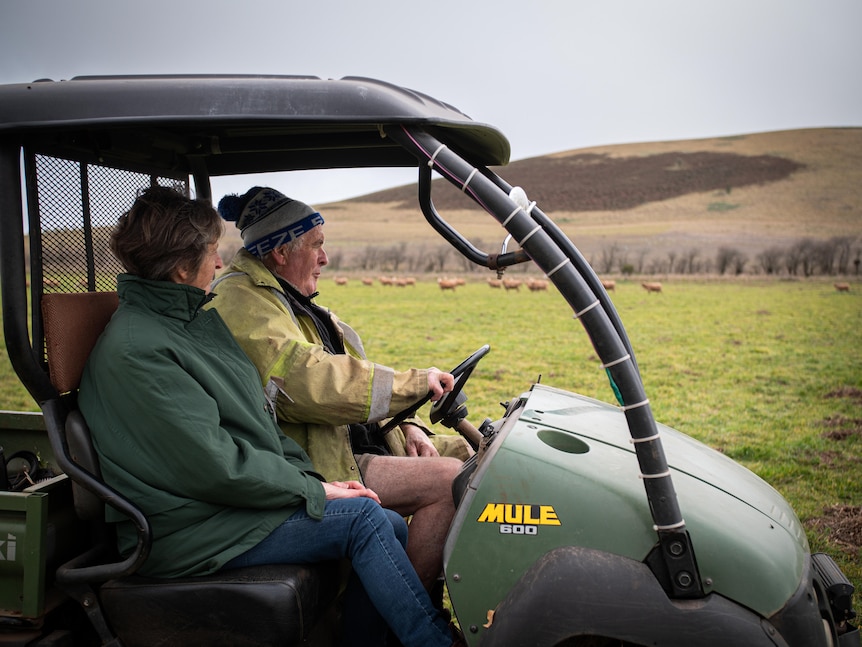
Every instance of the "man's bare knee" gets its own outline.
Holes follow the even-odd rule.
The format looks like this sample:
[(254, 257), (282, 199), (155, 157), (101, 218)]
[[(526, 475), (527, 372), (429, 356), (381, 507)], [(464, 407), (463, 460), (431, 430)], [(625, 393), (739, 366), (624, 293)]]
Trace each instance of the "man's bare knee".
[(397, 510), (418, 508), (441, 502), (448, 504), (451, 500), (451, 483), (461, 468), (462, 462), (457, 459), (441, 457), (430, 458), (378, 456), (369, 462), (364, 477), (365, 484), (379, 495), (384, 506)]

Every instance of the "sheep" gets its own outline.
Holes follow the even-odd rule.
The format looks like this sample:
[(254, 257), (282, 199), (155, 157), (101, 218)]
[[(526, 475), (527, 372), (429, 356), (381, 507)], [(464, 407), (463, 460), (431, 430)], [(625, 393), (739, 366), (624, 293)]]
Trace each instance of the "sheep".
[(373, 286), (374, 282), (375, 281), (371, 278), (366, 277), (362, 279), (362, 284), (366, 286)]
[(438, 284), (441, 290), (451, 290), (454, 292), (456, 288), (459, 284), (458, 279), (448, 279), (438, 278)]
[(339, 276), (334, 278), (334, 281), (336, 285), (347, 285), (348, 281), (348, 278)]
[(616, 284), (614, 280), (606, 280), (602, 279), (601, 283), (603, 287), (606, 291), (615, 291), (615, 286)]
[(518, 279), (503, 279), (502, 284), (506, 291), (513, 290), (518, 291), (522, 281)]
[(835, 283), (834, 285), (835, 289), (839, 292), (848, 292), (850, 291), (850, 287), (849, 283)]
[(548, 281), (540, 279), (529, 279), (527, 282), (527, 286), (530, 291), (543, 291), (547, 290), (548, 285)]
[(644, 289), (649, 293), (655, 292), (660, 294), (662, 291), (662, 284), (659, 282), (649, 282), (641, 284)]
[(502, 288), (502, 280), (498, 279), (496, 279), (488, 278), (487, 280), (489, 287), (497, 289)]

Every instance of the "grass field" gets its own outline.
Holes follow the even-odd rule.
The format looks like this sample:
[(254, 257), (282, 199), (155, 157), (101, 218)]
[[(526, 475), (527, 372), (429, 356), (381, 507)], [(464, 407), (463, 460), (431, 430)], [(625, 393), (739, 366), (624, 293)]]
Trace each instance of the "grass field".
[[(618, 282), (612, 299), (630, 336), (656, 419), (724, 452), (767, 480), (789, 500), (808, 527), (812, 550), (829, 552), (862, 591), (862, 422), (862, 285), (847, 293), (837, 293), (830, 283), (797, 281), (665, 282), (662, 294), (647, 294), (638, 283)], [(396, 367), (436, 365), (448, 369), (485, 342), (493, 351), (481, 362), (467, 386), (471, 419), (477, 424), (485, 417), (497, 418), (503, 411), (498, 403), (525, 391), (534, 380), (614, 403), (613, 394), (585, 333), (557, 292), (502, 292), (477, 282), (444, 294), (431, 282), (404, 288), (363, 285), (357, 279), (342, 287), (322, 280), (318, 302), (330, 307), (362, 334), (369, 357)], [(831, 526), (817, 520), (835, 517)]]
[[(832, 553), (858, 589), (862, 590), (862, 337), (862, 285), (854, 282), (849, 293), (837, 293), (828, 281), (666, 281), (661, 294), (648, 294), (635, 282), (618, 282), (612, 298), (630, 336), (653, 410), (659, 420), (727, 454), (767, 480), (789, 500), (808, 529), (812, 550)], [(478, 279), (453, 292), (441, 292), (431, 280), (409, 287), (363, 286), (358, 279), (337, 287), (329, 277), (321, 280), (319, 303), (330, 307), (359, 331), (373, 360), (399, 368), (434, 365), (449, 369), (485, 342), (493, 349), (480, 364), (468, 385), (470, 417), (477, 425), (484, 417), (497, 418), (502, 412), (499, 403), (525, 391), (535, 380), (610, 402), (614, 398), (583, 328), (556, 292), (506, 292), (491, 289)], [(4, 348), (0, 373), (0, 409), (37, 409), (11, 372)]]

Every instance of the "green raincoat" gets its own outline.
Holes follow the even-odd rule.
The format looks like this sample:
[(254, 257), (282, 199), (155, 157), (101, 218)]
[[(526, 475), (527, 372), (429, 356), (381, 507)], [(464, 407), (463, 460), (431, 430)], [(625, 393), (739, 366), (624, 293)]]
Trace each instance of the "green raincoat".
[[(313, 518), (322, 518), (325, 491), (305, 451), (280, 432), (257, 378), (257, 371), (236, 343), (216, 311), (199, 309), (208, 298), (202, 290), (186, 285), (145, 280), (122, 274), (118, 281), (120, 305), (89, 358), (80, 387), (79, 406), (91, 430), (104, 480), (139, 506), (151, 521), (154, 537), (151, 554), (140, 572), (148, 576), (170, 577), (208, 574), (257, 544), (302, 505)], [(126, 553), (135, 545), (136, 534), (129, 520), (109, 507), (108, 521), (117, 522), (119, 549)]]

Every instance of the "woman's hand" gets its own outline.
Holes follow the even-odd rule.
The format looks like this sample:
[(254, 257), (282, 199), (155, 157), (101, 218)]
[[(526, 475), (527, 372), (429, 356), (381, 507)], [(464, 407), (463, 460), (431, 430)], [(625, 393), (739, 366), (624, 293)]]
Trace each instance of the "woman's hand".
[(435, 402), (439, 400), (445, 393), (453, 390), (455, 378), (449, 373), (444, 372), (434, 367), (428, 369), (428, 387), (432, 394), (431, 400)]
[(325, 498), (328, 500), (361, 497), (366, 497), (371, 499), (379, 504), (380, 500), (377, 494), (357, 481), (349, 481), (347, 482), (324, 482), (323, 485), (325, 493)]

